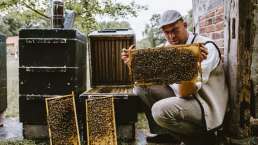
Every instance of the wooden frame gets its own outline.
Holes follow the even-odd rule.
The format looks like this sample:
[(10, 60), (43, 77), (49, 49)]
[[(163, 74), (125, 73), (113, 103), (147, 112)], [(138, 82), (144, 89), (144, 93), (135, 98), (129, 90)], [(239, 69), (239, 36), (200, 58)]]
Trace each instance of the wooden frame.
[[(93, 97), (95, 96), (89, 96), (89, 99), (85, 100), (86, 118), (87, 138), (87, 145), (117, 145), (116, 123), (115, 120), (114, 101), (114, 97), (110, 96), (109, 97), (103, 96), (104, 97), (99, 96)], [(101, 106), (101, 110), (91, 108), (92, 107), (96, 107), (97, 104), (95, 103), (99, 103), (96, 101), (105, 100), (103, 99), (107, 99), (108, 102), (112, 107), (107, 108), (112, 110), (107, 110), (112, 113), (110, 115), (109, 117), (107, 112), (106, 112), (102, 110), (106, 107), (103, 105), (109, 105), (102, 102), (99, 105)], [(98, 115), (100, 116), (95, 116), (99, 120), (93, 120), (96, 121), (98, 122), (91, 122), (92, 120), (89, 120), (95, 117), (91, 115)], [(108, 124), (104, 125), (100, 123), (108, 123), (107, 119), (112, 119), (111, 125), (110, 123), (108, 127)], [(96, 128), (95, 132), (88, 126), (95, 126)], [(91, 105), (96, 105), (94, 106), (90, 106), (90, 104), (91, 102), (95, 102)], [(96, 138), (92, 138), (91, 135), (93, 134), (95, 137)], [(102, 125), (100, 129), (98, 126), (98, 125)], [(98, 133), (102, 132), (99, 135)], [(94, 135), (96, 132), (97, 134)], [(105, 119), (107, 120), (102, 120)], [(94, 123), (96, 124), (91, 124)]]
[[(74, 94), (73, 91), (71, 95), (61, 96), (54, 97), (45, 99), (47, 116), (48, 128), (49, 133), (50, 145), (61, 145), (65, 144), (74, 145), (81, 145), (80, 141), (78, 124), (77, 119)], [(56, 106), (50, 106), (53, 105), (60, 105), (61, 100), (62, 101), (67, 101), (67, 100), (68, 99), (72, 99), (68, 101), (72, 101), (73, 102), (68, 102), (68, 104), (66, 104), (71, 106), (62, 106), (61, 110), (57, 110)], [(61, 114), (61, 116), (55, 116), (55, 113)], [(64, 121), (65, 121), (69, 123), (65, 125)], [(58, 101), (56, 102), (51, 102), (53, 101)], [(53, 122), (55, 124), (52, 124), (52, 120)], [(68, 108), (71, 107), (72, 105), (72, 108)], [(73, 104), (69, 104), (69, 103), (71, 103)], [(64, 111), (69, 111), (67, 112)], [(71, 132), (68, 131), (73, 131)]]
[(129, 63), (128, 63), (130, 75), (132, 76), (134, 82), (136, 82), (136, 85), (141, 85), (168, 84), (172, 84), (181, 81), (185, 81), (196, 80), (201, 67), (199, 60), (200, 60), (200, 50), (201, 44), (197, 43), (196, 44), (186, 45), (176, 45), (165, 47), (137, 49), (133, 49), (129, 54)]

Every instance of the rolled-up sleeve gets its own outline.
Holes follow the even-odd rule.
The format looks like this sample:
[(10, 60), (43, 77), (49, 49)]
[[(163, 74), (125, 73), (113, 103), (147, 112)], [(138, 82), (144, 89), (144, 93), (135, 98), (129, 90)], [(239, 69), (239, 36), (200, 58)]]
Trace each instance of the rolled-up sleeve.
[(216, 68), (220, 61), (220, 56), (218, 55), (220, 55), (217, 49), (212, 43), (209, 43), (205, 45), (206, 49), (207, 47), (208, 53), (207, 59), (203, 60), (201, 63), (201, 69), (202, 73), (203, 74), (199, 75), (199, 79), (197, 80), (200, 80), (196, 82), (196, 87), (197, 85), (198, 90), (202, 87), (202, 83), (207, 83), (209, 79), (210, 73)]

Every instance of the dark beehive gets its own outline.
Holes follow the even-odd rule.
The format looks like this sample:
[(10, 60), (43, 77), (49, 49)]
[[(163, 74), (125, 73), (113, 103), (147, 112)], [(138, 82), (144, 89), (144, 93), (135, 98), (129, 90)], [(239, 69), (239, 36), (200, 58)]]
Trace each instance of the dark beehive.
[(0, 113), (4, 111), (7, 107), (7, 74), (6, 57), (6, 38), (5, 36), (0, 34)]
[[(86, 39), (81, 33), (73, 29), (22, 29), (19, 34), (19, 74), (20, 116), (20, 120), (25, 124), (46, 124), (45, 105), (44, 99), (46, 96), (63, 95), (70, 93), (72, 90), (77, 95), (83, 92), (86, 88)], [(31, 114), (35, 114), (37, 116), (29, 115)]]
[[(89, 54), (91, 78), (91, 89), (85, 92), (80, 95), (80, 102), (82, 102), (82, 105), (85, 106), (85, 99), (87, 99), (91, 96), (99, 97), (108, 96), (114, 96), (115, 116), (115, 121), (117, 126), (123, 125), (127, 125), (131, 126), (132, 131), (128, 138), (124, 139), (134, 139), (134, 124), (137, 120), (137, 109), (139, 101), (139, 98), (133, 94), (132, 90), (131, 81), (129, 74), (128, 67), (122, 61), (120, 55), (122, 49), (127, 48), (132, 45), (135, 41), (135, 37), (132, 31), (127, 29), (117, 29), (113, 30), (109, 30), (99, 31), (94, 32), (89, 35)], [(82, 119), (84, 125), (87, 115), (83, 109), (83, 116), (80, 116)], [(86, 130), (85, 125), (82, 126), (83, 134), (86, 140)], [(118, 129), (118, 134), (124, 135), (123, 133), (119, 133)]]

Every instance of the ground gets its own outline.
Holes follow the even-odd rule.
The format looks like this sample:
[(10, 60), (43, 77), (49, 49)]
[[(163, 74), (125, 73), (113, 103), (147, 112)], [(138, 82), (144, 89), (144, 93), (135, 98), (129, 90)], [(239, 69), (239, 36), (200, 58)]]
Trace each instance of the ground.
[[(0, 129), (0, 145), (48, 145), (47, 141), (40, 141), (24, 140), (22, 136), (22, 125), (19, 121), (18, 114), (18, 108), (19, 110), (18, 103), (18, 59), (17, 59), (13, 56), (8, 56), (7, 64), (8, 84), (8, 107), (5, 113), (6, 119), (4, 123), (4, 127)], [(148, 127), (146, 119), (143, 113), (142, 113), (138, 115), (138, 120), (139, 120), (136, 125), (136, 138), (134, 142), (124, 142), (118, 144), (125, 145), (158, 145), (154, 144), (146, 143), (145, 137), (148, 133)], [(158, 144), (160, 145), (174, 145), (172, 144)]]

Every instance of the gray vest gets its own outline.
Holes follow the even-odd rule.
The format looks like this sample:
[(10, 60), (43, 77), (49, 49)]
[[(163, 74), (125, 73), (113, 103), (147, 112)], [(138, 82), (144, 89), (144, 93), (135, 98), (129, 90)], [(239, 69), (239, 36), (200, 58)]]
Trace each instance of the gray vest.
[[(227, 84), (225, 79), (225, 75), (222, 62), (220, 57), (220, 62), (216, 68), (211, 72), (207, 83), (202, 83), (202, 87), (201, 88), (196, 95), (197, 100), (198, 100), (201, 105), (207, 130), (211, 130), (221, 126), (223, 122), (227, 107), (229, 97)], [(220, 56), (221, 56), (219, 49), (215, 43), (211, 41), (207, 42), (202, 42), (202, 40), (198, 40), (198, 35), (196, 39), (192, 42), (203, 43), (212, 43), (216, 47), (218, 51)]]
[[(213, 129), (215, 129), (221, 126), (223, 122), (227, 107), (229, 97), (227, 83), (226, 85), (225, 75), (222, 62), (221, 63), (221, 58), (220, 58), (220, 62), (216, 68), (210, 73), (209, 79), (207, 83), (202, 83), (202, 86), (196, 95), (196, 100), (199, 102), (201, 107), (205, 125), (206, 125), (206, 130), (209, 131)], [(212, 41), (208, 41), (201, 38), (196, 35), (195, 35), (191, 43), (211, 43), (216, 47), (218, 51), (220, 56), (221, 56), (220, 50), (219, 49), (217, 45)], [(165, 43), (157, 47), (162, 47), (166, 46), (166, 44)]]

